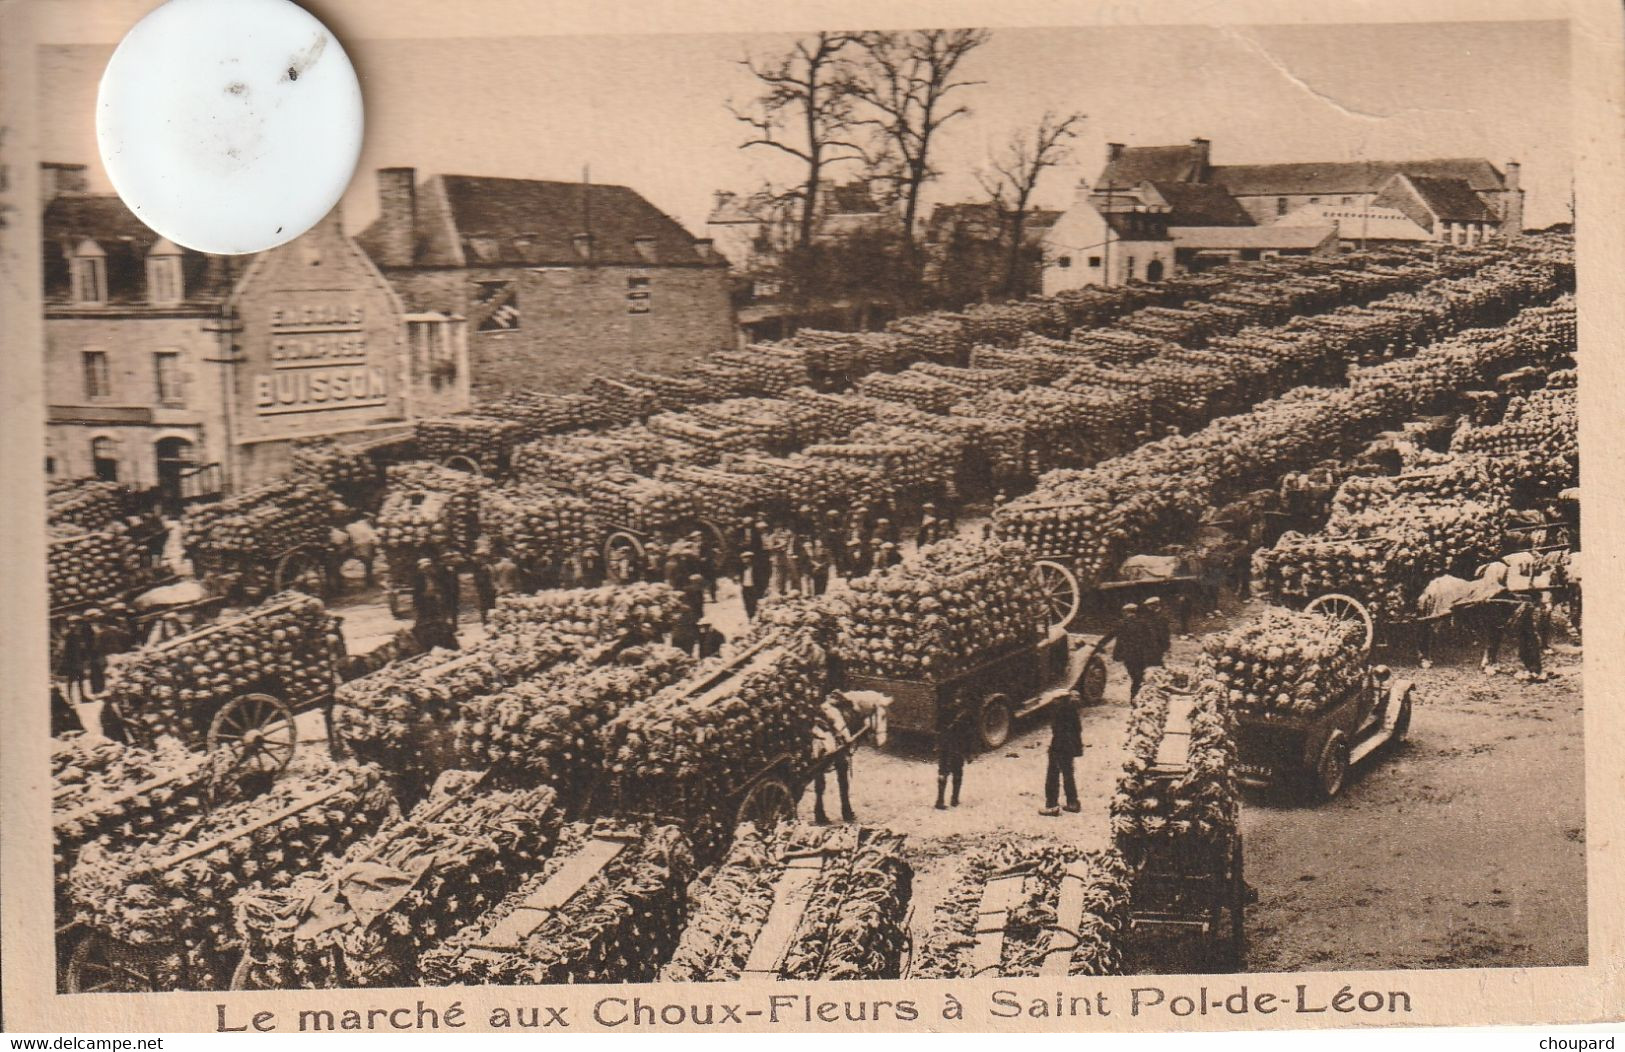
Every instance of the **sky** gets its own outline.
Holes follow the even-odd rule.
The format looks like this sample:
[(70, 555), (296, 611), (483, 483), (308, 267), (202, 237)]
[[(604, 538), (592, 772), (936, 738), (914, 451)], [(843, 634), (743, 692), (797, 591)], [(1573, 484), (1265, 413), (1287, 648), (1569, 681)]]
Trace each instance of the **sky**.
[[(1216, 164), (1469, 156), (1521, 163), (1530, 226), (1569, 220), (1572, 155), (1568, 24), (1542, 21), (1440, 24), (1003, 28), (963, 63), (963, 75), (978, 82), (959, 96), (974, 112), (942, 127), (936, 162), (944, 174), (927, 190), (927, 203), (982, 197), (974, 172), (1016, 130), (1031, 127), (1046, 110), (1087, 115), (1068, 164), (1046, 173), (1037, 204), (1064, 208), (1078, 180), (1098, 175), (1107, 142), (1154, 146), (1208, 137)], [(748, 103), (755, 83), (740, 60), (782, 52), (796, 39), (789, 35), (670, 35), (346, 40), (366, 97), (366, 141), (355, 178), (343, 201), (346, 228), (357, 231), (377, 214), (375, 169), (396, 165), (443, 173), (577, 180), (629, 185), (700, 235), (716, 189), (753, 190), (766, 179), (794, 180), (777, 151), (739, 148), (748, 131), (726, 107)], [(97, 159), (93, 113), (96, 87), (111, 46), (75, 44), (41, 47), (41, 158), (90, 164), (92, 189), (110, 189)]]

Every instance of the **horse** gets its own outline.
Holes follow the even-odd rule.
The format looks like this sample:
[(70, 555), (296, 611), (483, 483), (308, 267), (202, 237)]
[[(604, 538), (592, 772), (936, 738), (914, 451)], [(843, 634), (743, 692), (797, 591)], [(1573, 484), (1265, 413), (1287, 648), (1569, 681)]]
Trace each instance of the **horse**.
[[(888, 738), (887, 713), (892, 698), (880, 693), (871, 691), (836, 691), (827, 696), (823, 709), (827, 725), (817, 737), (817, 746), (822, 754), (838, 751), (868, 726), (873, 726), (876, 746), (884, 746)], [(831, 766), (836, 776), (843, 820), (852, 821), (855, 817), (850, 800), (851, 750), (839, 752)], [(815, 822), (822, 824), (829, 822), (824, 807), (825, 778), (826, 768), (821, 767), (814, 778)]]
[(1530, 673), (1540, 675), (1541, 621), (1540, 604), (1532, 598), (1520, 597), (1507, 589), (1508, 567), (1503, 561), (1486, 565), (1473, 580), (1443, 574), (1430, 582), (1418, 599), (1415, 624), (1418, 660), (1424, 669), (1432, 666), (1433, 639), (1438, 626), (1447, 623), (1464, 630), (1482, 649), (1480, 667), (1492, 672), (1497, 668), (1500, 646), (1510, 634), (1518, 647), (1520, 659)]

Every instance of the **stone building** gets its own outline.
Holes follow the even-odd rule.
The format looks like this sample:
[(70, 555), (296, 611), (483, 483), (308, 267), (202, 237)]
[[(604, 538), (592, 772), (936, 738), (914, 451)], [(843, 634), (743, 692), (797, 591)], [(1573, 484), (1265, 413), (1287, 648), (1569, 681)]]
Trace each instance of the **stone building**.
[(627, 186), (435, 174), (420, 181), (411, 167), (379, 170), (380, 215), (357, 238), (412, 311), (467, 318), (471, 381), (475, 394), (495, 394), (511, 388), (574, 389), (594, 375), (634, 370), (676, 371), (682, 364), (737, 343), (727, 261), (715, 253), (710, 240), (695, 237)]
[(421, 317), (412, 322), (410, 337), (426, 351), (422, 361), (407, 356), (409, 330), (398, 298), (356, 243), (342, 232), (337, 211), (291, 243), (252, 257), (211, 256), (178, 247), (150, 230), (114, 194), (86, 192), (83, 165), (43, 165), (43, 253), (47, 418), (47, 473), (53, 477), (99, 477), (176, 499), (250, 485), (285, 471), (294, 439), (305, 437), (351, 438), (405, 427), (413, 417), (454, 411), (468, 406), (468, 370), (457, 317)]
[[(1210, 140), (1198, 138), (1182, 145), (1139, 147), (1109, 144), (1106, 162), (1094, 186), (1097, 194), (1134, 192), (1142, 183), (1203, 185), (1221, 188), (1259, 225), (1271, 224), (1308, 204), (1343, 207), (1394, 206), (1401, 197), (1428, 196), (1451, 201), (1447, 210), (1466, 214), (1465, 203), (1474, 198), (1482, 208), (1470, 210), (1475, 219), (1450, 221), (1489, 225), (1501, 236), (1514, 236), (1522, 231), (1524, 203), (1519, 164), (1508, 161), (1503, 172), (1484, 158), (1455, 158), (1400, 161), (1316, 162), (1240, 165), (1212, 165)], [(1401, 176), (1413, 184), (1426, 184), (1408, 189), (1395, 189), (1394, 180)]]
[(1158, 282), (1175, 273), (1175, 243), (1169, 231), (1169, 206), (1125, 195), (1106, 203), (1092, 196), (1086, 186), (1080, 184), (1074, 203), (1043, 236), (1043, 295), (1053, 295), (1060, 291), (1092, 285), (1119, 285), (1134, 281)]

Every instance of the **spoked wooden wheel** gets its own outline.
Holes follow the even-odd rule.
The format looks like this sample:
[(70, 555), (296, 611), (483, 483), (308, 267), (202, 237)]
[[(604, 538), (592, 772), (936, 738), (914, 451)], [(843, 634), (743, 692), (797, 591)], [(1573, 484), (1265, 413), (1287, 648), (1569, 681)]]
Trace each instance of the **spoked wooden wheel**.
[(1050, 560), (1038, 560), (1035, 565), (1037, 583), (1052, 627), (1063, 628), (1069, 624), (1078, 611), (1081, 600), (1081, 592), (1076, 576), (1065, 566)]
[(642, 577), (646, 554), (642, 541), (627, 531), (615, 531), (606, 539), (604, 547), (604, 567), (607, 576), (615, 583), (625, 583), (638, 580)]
[(67, 969), (66, 984), (69, 993), (90, 993), (155, 992), (160, 989), (154, 953), (118, 941), (98, 933), (91, 933), (80, 941), (74, 949)]
[(480, 464), (474, 459), (465, 455), (452, 455), (442, 461), (443, 466), (456, 470), (479, 476), (483, 474)]
[(752, 822), (758, 830), (765, 832), (774, 829), (780, 822), (794, 819), (796, 811), (796, 801), (787, 783), (778, 778), (770, 777), (762, 780), (753, 787), (741, 803), (737, 814), (736, 823)]
[(293, 589), (315, 597), (326, 598), (329, 591), (329, 577), (324, 553), (315, 548), (306, 546), (294, 549), (284, 554), (278, 562), (274, 573), (274, 590), (278, 592)]
[(1363, 603), (1353, 597), (1339, 593), (1329, 593), (1312, 599), (1306, 606), (1307, 611), (1325, 614), (1348, 624), (1353, 642), (1363, 650), (1369, 652), (1374, 642), (1374, 625), (1372, 617)]
[(214, 762), (214, 780), (217, 786), (247, 777), (268, 777), (274, 779), (290, 762), (297, 745), (297, 732), (292, 711), (283, 701), (268, 694), (256, 693), (235, 697), (217, 712), (208, 730), (207, 745)]

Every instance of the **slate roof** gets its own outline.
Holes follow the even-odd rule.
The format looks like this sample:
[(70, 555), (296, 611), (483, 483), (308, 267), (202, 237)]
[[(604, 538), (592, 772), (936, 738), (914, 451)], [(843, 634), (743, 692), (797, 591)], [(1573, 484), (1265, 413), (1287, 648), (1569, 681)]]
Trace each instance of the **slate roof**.
[(1171, 206), (1169, 224), (1176, 227), (1247, 226), (1255, 225), (1252, 216), (1221, 186), (1193, 183), (1152, 182), (1153, 189)]
[[(653, 237), (654, 265), (725, 265), (719, 258), (704, 259), (695, 247), (695, 238), (682, 226), (629, 187), (605, 184), (461, 175), (432, 175), (417, 185), (417, 233), (414, 262), (419, 265), (516, 266), (582, 266), (588, 263), (576, 250), (574, 238), (579, 233), (592, 233), (594, 265), (651, 265), (636, 247), (638, 237)], [(375, 257), (382, 217), (369, 225), (357, 240)], [(447, 230), (461, 247), (464, 260), (457, 259), (438, 232)]]
[[(108, 304), (147, 304), (146, 265), (147, 252), (162, 238), (138, 218), (115, 193), (66, 192), (50, 200), (41, 219), (45, 300), (52, 302), (68, 301), (72, 295), (68, 259), (85, 239), (93, 241), (105, 252)], [(181, 253), (185, 303), (219, 303), (229, 293), (231, 269), (226, 262), (228, 257), (212, 256), (182, 247)], [(235, 272), (241, 273), (246, 261)]]
[(1233, 196), (1271, 196), (1373, 192), (1397, 172), (1429, 178), (1463, 179), (1474, 192), (1505, 190), (1504, 174), (1484, 158), (1447, 158), (1398, 161), (1324, 162), (1239, 165), (1212, 165), (1203, 170), (1201, 148), (1190, 144), (1127, 148), (1105, 165), (1095, 186), (1097, 191), (1134, 189), (1140, 182), (1207, 183), (1224, 186)]
[(1409, 181), (1432, 211), (1445, 221), (1466, 222), (1496, 222), (1497, 218), (1486, 206), (1465, 180), (1409, 175)]
[(1394, 175), (1400, 173), (1422, 177), (1464, 180), (1473, 191), (1496, 191), (1505, 189), (1504, 177), (1497, 168), (1481, 157), (1404, 161), (1319, 162), (1252, 165), (1219, 165), (1211, 168), (1210, 181), (1226, 188), (1234, 196), (1320, 195), (1325, 194), (1373, 192)]

